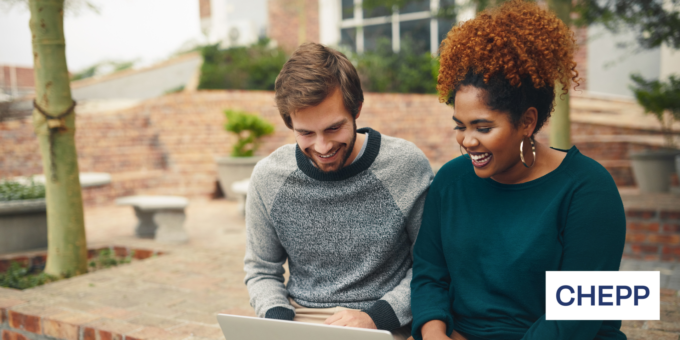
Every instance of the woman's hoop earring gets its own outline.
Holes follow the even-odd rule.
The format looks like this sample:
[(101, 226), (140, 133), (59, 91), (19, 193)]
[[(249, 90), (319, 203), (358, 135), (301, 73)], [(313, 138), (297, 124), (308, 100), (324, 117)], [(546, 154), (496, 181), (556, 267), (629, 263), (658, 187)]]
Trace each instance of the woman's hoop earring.
[(532, 137), (528, 137), (531, 143), (533, 157), (533, 161), (531, 165), (527, 165), (524, 158), (523, 149), (523, 147), (524, 137), (520, 145), (520, 154), (521, 160), (523, 164), (526, 168), (530, 168), (535, 164), (536, 160), (536, 151), (534, 139)]
[(463, 153), (462, 147), (463, 146), (459, 144), (459, 149), (461, 153), (461, 155), (467, 159), (471, 159), (471, 158), (468, 153)]

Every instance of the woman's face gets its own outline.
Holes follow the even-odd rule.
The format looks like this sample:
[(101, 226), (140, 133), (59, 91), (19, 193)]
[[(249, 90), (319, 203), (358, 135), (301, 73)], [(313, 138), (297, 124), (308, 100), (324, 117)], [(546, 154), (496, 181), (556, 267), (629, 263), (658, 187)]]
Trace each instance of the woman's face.
[(463, 86), (456, 94), (454, 105), (455, 109), (453, 119), (456, 124), (456, 141), (469, 153), (476, 175), (481, 178), (498, 177), (520, 177), (525, 170), (520, 160), (519, 147), (522, 140), (527, 134), (527, 129), (522, 123), (518, 129), (511, 121), (510, 113), (492, 110), (484, 104), (482, 99), (483, 91), (473, 86)]

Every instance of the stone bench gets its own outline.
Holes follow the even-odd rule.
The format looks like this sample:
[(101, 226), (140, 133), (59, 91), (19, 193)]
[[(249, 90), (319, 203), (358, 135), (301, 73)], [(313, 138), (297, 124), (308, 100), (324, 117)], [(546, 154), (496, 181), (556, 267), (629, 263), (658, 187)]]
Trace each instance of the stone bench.
[(186, 198), (178, 196), (129, 196), (116, 199), (116, 205), (132, 205), (139, 222), (136, 228), (136, 236), (143, 238), (155, 238), (156, 241), (164, 243), (186, 243), (189, 237), (183, 227), (186, 218), (185, 211), (189, 201)]
[(234, 182), (231, 187), (232, 192), (237, 196), (238, 205), (238, 209), (245, 217), (245, 203), (247, 195), (249, 184), (249, 179), (245, 179), (245, 180)]

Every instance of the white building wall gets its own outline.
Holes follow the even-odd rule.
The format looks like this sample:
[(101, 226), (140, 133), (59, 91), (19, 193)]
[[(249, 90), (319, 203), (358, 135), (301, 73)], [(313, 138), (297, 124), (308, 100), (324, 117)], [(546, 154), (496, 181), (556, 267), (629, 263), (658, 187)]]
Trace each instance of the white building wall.
[(209, 21), (207, 35), (210, 43), (220, 43), (222, 47), (250, 45), (255, 42), (261, 37), (265, 36), (266, 30), (268, 24), (267, 7), (267, 0), (250, 0), (246, 1), (228, 0), (211, 0), (211, 17)]
[(633, 73), (639, 73), (646, 79), (658, 79), (661, 71), (661, 49), (648, 50), (634, 54), (628, 49), (623, 49), (616, 46), (621, 43), (635, 43), (635, 36), (631, 33), (623, 33), (614, 35), (601, 26), (594, 25), (588, 28), (587, 57), (587, 82), (588, 93), (632, 97), (634, 96), (629, 86), (633, 84), (629, 76)]
[(340, 41), (341, 4), (341, 0), (319, 0), (319, 27), (320, 43), (329, 46), (337, 46)]

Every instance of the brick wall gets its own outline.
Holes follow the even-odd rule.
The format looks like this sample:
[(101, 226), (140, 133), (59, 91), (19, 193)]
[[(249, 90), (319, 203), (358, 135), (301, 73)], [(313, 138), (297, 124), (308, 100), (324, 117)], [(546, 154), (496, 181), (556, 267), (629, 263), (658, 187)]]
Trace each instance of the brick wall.
[(319, 11), (318, 0), (269, 0), (268, 5), (268, 16), (269, 22), (268, 33), (268, 37), (274, 40), (285, 50), (289, 53), (293, 52), (299, 45), (305, 42), (319, 42)]
[(627, 224), (626, 245), (624, 251), (624, 258), (631, 258), (647, 260), (680, 261), (680, 212), (676, 211), (667, 211), (660, 209), (634, 210), (630, 209), (626, 212), (627, 218)]
[(20, 95), (31, 93), (34, 91), (34, 75), (33, 68), (25, 67), (19, 67), (2, 65), (0, 68), (0, 91), (4, 91), (6, 93), (11, 93), (13, 85), (12, 79), (14, 79), (16, 87)]
[[(259, 155), (266, 155), (285, 143), (294, 143), (293, 134), (285, 127), (274, 105), (272, 92), (260, 91), (201, 91), (192, 93), (178, 93), (149, 100), (136, 107), (109, 114), (78, 114), (76, 140), (79, 157), (79, 167), (82, 172), (107, 172), (112, 174), (112, 184), (83, 190), (86, 204), (109, 203), (116, 197), (134, 194), (170, 194), (205, 197), (211, 196), (216, 190), (216, 172), (215, 157), (228, 155), (235, 139), (222, 129), (225, 122), (223, 110), (229, 108), (255, 112), (275, 124), (276, 133), (264, 139)], [(454, 137), (451, 108), (439, 103), (434, 95), (367, 93), (363, 111), (357, 123), (358, 127), (369, 126), (384, 134), (403, 138), (413, 142), (422, 150), (436, 168), (459, 155), (459, 148)], [(634, 142), (594, 140), (593, 136), (619, 134), (642, 134), (646, 131), (572, 122), (574, 140), (583, 153), (597, 160), (606, 166), (620, 186), (634, 186), (627, 154), (632, 150), (655, 147)], [(32, 175), (42, 173), (41, 158), (30, 118), (0, 122), (0, 177)], [(547, 141), (547, 125), (539, 135), (539, 141)]]

